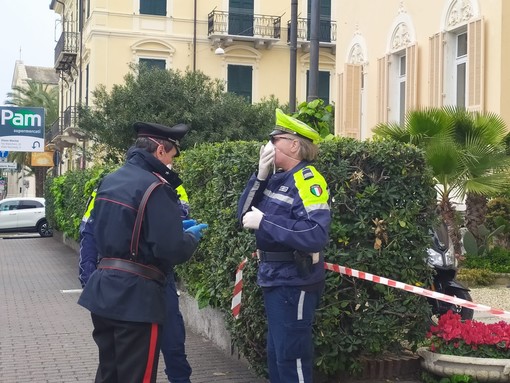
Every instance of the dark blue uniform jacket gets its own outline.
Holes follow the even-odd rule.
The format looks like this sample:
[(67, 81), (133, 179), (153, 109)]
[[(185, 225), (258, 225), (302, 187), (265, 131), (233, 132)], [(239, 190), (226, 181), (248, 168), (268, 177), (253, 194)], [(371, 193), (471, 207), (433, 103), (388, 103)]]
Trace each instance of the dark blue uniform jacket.
[[(127, 163), (118, 170), (104, 178), (97, 192), (94, 207), (90, 217), (94, 223), (94, 236), (100, 259), (104, 257), (129, 259), (132, 235), (135, 219), (143, 194), (151, 184), (160, 179), (153, 173), (157, 173), (168, 179), (178, 176), (149, 153), (141, 149), (133, 149), (130, 153)], [(90, 277), (79, 299), (78, 303), (97, 315), (118, 320), (154, 323), (162, 323), (164, 319), (164, 286), (155, 281), (122, 271), (109, 269), (97, 269)], [(153, 190), (146, 206), (139, 243), (137, 262), (155, 266), (165, 273), (170, 272), (172, 266), (184, 262), (190, 258), (199, 244), (192, 234), (183, 232), (180, 209), (177, 194), (168, 183)]]
[[(329, 206), (329, 199), (326, 182), (320, 173), (306, 161), (302, 161), (299, 165), (288, 171), (275, 173), (266, 180), (262, 182), (257, 179), (255, 173), (251, 178), (240, 199), (238, 209), (238, 217), (241, 222), (243, 216), (253, 205), (264, 213), (259, 229), (255, 231), (257, 248), (264, 251), (277, 252), (290, 252), (297, 250), (306, 253), (320, 253), (326, 245), (329, 239), (329, 229), (331, 218)], [(282, 286), (304, 286), (316, 284), (324, 280), (325, 276), (323, 254), (318, 262), (313, 265), (311, 274), (303, 278), (298, 275), (298, 270), (293, 262), (260, 262), (258, 272), (258, 284), (263, 287)]]

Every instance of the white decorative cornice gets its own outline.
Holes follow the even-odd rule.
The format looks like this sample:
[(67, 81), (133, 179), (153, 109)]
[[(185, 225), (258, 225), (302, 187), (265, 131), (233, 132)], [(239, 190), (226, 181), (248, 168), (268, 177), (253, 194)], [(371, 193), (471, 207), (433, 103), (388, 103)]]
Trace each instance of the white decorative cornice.
[(406, 11), (404, 7), (404, 1), (402, 0), (399, 3), (398, 15), (399, 14), (406, 13)]
[(447, 28), (451, 29), (459, 25), (466, 24), (474, 15), (473, 8), (472, 4), (470, 0), (456, 0), (451, 3), (448, 13), (447, 18)]
[(351, 64), (358, 65), (362, 65), (366, 62), (361, 45), (359, 43), (355, 43), (351, 48), (349, 55), (348, 63)]
[(401, 22), (394, 30), (391, 40), (391, 50), (396, 51), (407, 47), (411, 42), (411, 40), (407, 24)]
[(356, 65), (364, 65), (364, 66), (368, 65), (368, 54), (366, 42), (362, 34), (363, 33), (356, 33), (353, 37), (348, 47), (347, 54), (345, 58), (345, 62), (349, 64)]

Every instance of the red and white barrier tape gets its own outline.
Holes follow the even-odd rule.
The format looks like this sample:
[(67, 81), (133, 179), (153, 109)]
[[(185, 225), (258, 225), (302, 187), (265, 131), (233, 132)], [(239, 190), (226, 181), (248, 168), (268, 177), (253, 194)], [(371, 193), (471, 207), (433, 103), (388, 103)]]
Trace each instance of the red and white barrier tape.
[(243, 269), (248, 260), (246, 257), (239, 265), (236, 272), (236, 276), (233, 296), (231, 308), (234, 318), (237, 319), (239, 315), (240, 311), (241, 303), (242, 292), (243, 282), (242, 277)]
[[(450, 303), (478, 311), (486, 312), (495, 316), (506, 318), (510, 318), (510, 312), (484, 305), (478, 304), (462, 299), (412, 285), (382, 277), (366, 272), (360, 271), (335, 264), (325, 262), (325, 269), (353, 277), (366, 280), (373, 282), (400, 289), (419, 295)], [(242, 280), (242, 271), (247, 261), (246, 257), (238, 267), (236, 274), (236, 280), (234, 290), (234, 295), (232, 301), (232, 312), (235, 319), (239, 316), (243, 283)]]
[(350, 276), (357, 278), (366, 280), (411, 292), (415, 294), (447, 302), (474, 310), (487, 312), (493, 315), (505, 318), (510, 318), (510, 312), (499, 309), (492, 308), (488, 306), (474, 303), (466, 300), (444, 294), (408, 284), (379, 276), (338, 265), (337, 264), (325, 263), (325, 269)]

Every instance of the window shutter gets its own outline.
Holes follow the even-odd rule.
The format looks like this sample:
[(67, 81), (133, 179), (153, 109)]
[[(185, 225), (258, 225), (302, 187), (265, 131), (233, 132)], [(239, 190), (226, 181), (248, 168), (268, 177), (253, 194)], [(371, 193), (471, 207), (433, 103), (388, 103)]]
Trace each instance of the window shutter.
[(330, 72), (328, 71), (319, 71), (318, 78), (318, 97), (323, 100), (324, 100), (324, 105), (329, 105), (330, 101)]
[(345, 73), (344, 100), (344, 109), (343, 113), (344, 121), (344, 135), (348, 137), (359, 139), (360, 135), (361, 118), (360, 114), (361, 106), (361, 65), (356, 65), (346, 64), (344, 72)]
[(344, 107), (343, 92), (343, 81), (344, 73), (338, 74), (337, 93), (337, 107), (335, 108), (336, 112), (335, 122), (335, 136), (344, 136), (344, 130), (343, 111)]
[(416, 43), (407, 47), (406, 50), (406, 98), (405, 103), (406, 112), (416, 109), (418, 106), (418, 93), (417, 88), (418, 74), (417, 76), (418, 49)]
[(443, 69), (444, 65), (443, 60), (443, 54), (444, 50), (443, 45), (443, 33), (437, 33), (429, 38), (429, 56), (430, 60), (429, 65), (429, 106), (434, 107), (441, 107), (443, 104)]
[(378, 90), (377, 113), (377, 123), (386, 123), (388, 120), (388, 96), (387, 92), (388, 86), (388, 56), (383, 57), (378, 59)]
[(227, 82), (227, 91), (233, 93), (237, 94), (246, 98), (248, 102), (252, 103), (252, 82), (253, 70), (252, 66), (240, 65), (228, 65)]
[(467, 110), (484, 112), (484, 26), (483, 19), (478, 19), (468, 23), (468, 45), (467, 49), (468, 61), (468, 97)]
[(140, 0), (140, 14), (157, 15), (162, 16), (166, 16), (166, 0)]

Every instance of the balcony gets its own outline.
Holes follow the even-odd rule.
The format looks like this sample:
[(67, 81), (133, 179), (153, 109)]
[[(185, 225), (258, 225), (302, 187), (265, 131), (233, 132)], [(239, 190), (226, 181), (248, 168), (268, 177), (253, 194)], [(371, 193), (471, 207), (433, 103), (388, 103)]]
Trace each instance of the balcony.
[(45, 141), (46, 141), (46, 145), (54, 144), (54, 141), (57, 137), (58, 136), (62, 134), (62, 132), (60, 128), (60, 118), (57, 118), (53, 123), (47, 133)]
[(78, 52), (78, 38), (79, 34), (75, 32), (63, 32), (60, 37), (55, 48), (55, 62), (54, 66), (57, 71), (63, 71), (69, 73), (72, 67), (76, 66), (76, 60)]
[[(321, 47), (332, 48), (333, 55), (335, 52), (337, 26), (336, 22), (329, 20), (320, 20), (319, 33), (319, 46)], [(298, 46), (301, 46), (305, 51), (309, 51), (310, 39), (310, 28), (311, 20), (308, 18), (298, 18), (297, 33), (297, 40)], [(287, 36), (287, 43), (290, 43), (290, 21), (288, 21), (287, 26), (288, 33)]]
[(255, 49), (264, 46), (269, 49), (272, 45), (280, 40), (281, 32), (281, 17), (277, 16), (263, 15), (258, 15), (247, 12), (243, 13), (229, 12), (213, 10), (208, 16), (208, 35), (213, 45), (219, 45), (220, 43), (224, 46), (232, 45), (234, 41), (249, 41), (254, 43)]
[(84, 132), (78, 128), (78, 114), (75, 106), (70, 106), (63, 112), (63, 136), (68, 136), (80, 139), (84, 138), (85, 136)]

